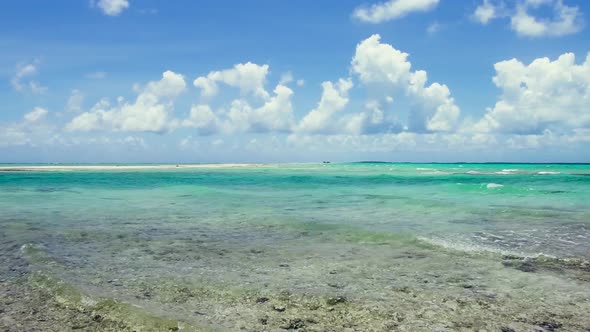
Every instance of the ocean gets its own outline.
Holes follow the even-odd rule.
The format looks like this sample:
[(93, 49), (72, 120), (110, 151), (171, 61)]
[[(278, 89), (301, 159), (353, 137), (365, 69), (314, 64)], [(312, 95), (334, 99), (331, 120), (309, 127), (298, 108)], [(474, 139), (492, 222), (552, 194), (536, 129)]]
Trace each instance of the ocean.
[[(0, 326), (7, 330), (76, 328), (97, 331), (287, 331), (555, 331), (589, 331), (590, 323), (590, 164), (428, 164), (364, 162), (350, 163), (293, 164), (129, 166), (3, 165), (0, 169), (0, 271), (0, 305), (10, 319), (0, 319)], [(48, 317), (43, 321), (30, 321), (30, 312), (21, 313), (20, 308), (36, 308)]]

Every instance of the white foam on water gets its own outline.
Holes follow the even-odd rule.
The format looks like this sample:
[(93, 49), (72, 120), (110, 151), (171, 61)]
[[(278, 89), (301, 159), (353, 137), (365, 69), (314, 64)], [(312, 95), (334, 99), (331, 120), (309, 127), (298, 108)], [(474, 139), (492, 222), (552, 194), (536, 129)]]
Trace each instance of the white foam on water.
[(454, 241), (450, 241), (442, 239), (429, 238), (425, 237), (417, 237), (418, 240), (425, 242), (429, 244), (456, 251), (459, 251), (471, 253), (491, 253), (505, 255), (513, 255), (517, 256), (526, 257), (523, 253), (485, 246), (475, 244), (471, 244), (463, 242)]
[(421, 171), (430, 171), (434, 169), (429, 168), (416, 168), (416, 170)]
[(474, 175), (483, 174), (483, 173), (476, 171), (467, 171), (466, 174), (470, 174)]
[(551, 175), (562, 174), (559, 172), (543, 171), (539, 171), (541, 172), (537, 172), (537, 174), (542, 175)]
[(488, 183), (486, 186), (487, 190), (488, 189), (500, 188), (504, 186), (504, 185), (493, 183)]
[(494, 247), (487, 246), (456, 241), (451, 241), (443, 239), (431, 238), (419, 236), (417, 240), (449, 250), (459, 251), (469, 253), (486, 253), (516, 256), (522, 258), (546, 258), (559, 260), (568, 262), (574, 260), (570, 258), (561, 258), (557, 256), (540, 252), (532, 254), (519, 251), (502, 249)]
[(423, 173), (425, 174), (442, 175), (447, 175), (451, 173), (447, 172), (446, 172), (435, 170), (436, 171), (428, 172)]
[(520, 171), (517, 169), (502, 169), (501, 171), (495, 172), (495, 174), (508, 175), (516, 174), (516, 173)]

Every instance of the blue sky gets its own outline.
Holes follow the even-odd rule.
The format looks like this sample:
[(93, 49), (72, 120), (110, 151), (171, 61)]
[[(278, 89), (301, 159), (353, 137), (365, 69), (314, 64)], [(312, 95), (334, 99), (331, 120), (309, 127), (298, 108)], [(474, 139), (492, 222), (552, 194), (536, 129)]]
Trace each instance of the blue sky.
[(582, 0), (487, 0), (293, 1), (168, 1), (144, 0), (42, 1), (26, 0), (0, 3), (0, 162), (287, 162), (333, 160), (590, 162), (590, 40), (587, 25), (590, 3)]

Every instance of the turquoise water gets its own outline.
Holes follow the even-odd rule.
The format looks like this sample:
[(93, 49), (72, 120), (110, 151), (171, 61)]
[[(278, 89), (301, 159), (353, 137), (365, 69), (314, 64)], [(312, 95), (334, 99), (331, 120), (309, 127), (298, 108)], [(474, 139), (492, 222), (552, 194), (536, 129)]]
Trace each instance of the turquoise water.
[[(516, 320), (509, 311), (532, 316), (555, 315), (573, 331), (586, 328), (563, 317), (589, 309), (587, 261), (590, 257), (590, 165), (345, 163), (341, 164), (295, 164), (236, 167), (123, 170), (24, 170), (28, 165), (10, 165), (11, 171), (0, 172), (0, 218), (3, 242), (28, 260), (32, 270), (63, 280), (85, 293), (111, 297), (140, 307), (153, 314), (216, 330), (258, 329), (261, 315), (268, 315), (267, 324), (280, 329), (285, 312), (247, 304), (244, 293), (275, 296), (288, 292), (289, 300), (276, 300), (300, 315), (310, 314), (295, 302), (340, 295), (347, 297), (346, 308), (360, 331), (385, 330), (385, 316), (357, 316), (366, 310), (391, 306), (407, 318), (396, 323), (400, 330), (430, 330), (462, 320), (473, 320), (473, 324), (495, 324), (527, 328), (541, 324), (536, 318)], [(400, 300), (406, 297), (434, 303), (450, 297), (474, 302), (484, 296), (505, 309), (496, 311), (468, 305), (469, 315), (442, 306), (416, 317), (410, 317), (418, 308)], [(306, 323), (307, 330), (336, 330), (343, 327), (328, 319), (333, 312), (328, 310), (313, 323)], [(178, 294), (178, 288), (191, 289), (186, 298)]]

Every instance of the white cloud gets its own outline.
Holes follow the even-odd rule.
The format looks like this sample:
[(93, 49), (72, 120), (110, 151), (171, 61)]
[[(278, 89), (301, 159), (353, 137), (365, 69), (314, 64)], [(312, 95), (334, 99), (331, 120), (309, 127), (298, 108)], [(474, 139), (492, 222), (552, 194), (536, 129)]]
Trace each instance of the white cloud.
[(83, 93), (77, 89), (73, 89), (71, 93), (66, 104), (66, 111), (71, 112), (78, 112), (82, 111), (82, 105), (85, 97)]
[(223, 109), (213, 110), (209, 105), (205, 104), (193, 105), (189, 115), (181, 124), (183, 127), (196, 128), (199, 135), (207, 135), (223, 133), (227, 134), (237, 132), (252, 132), (256, 133), (275, 132), (290, 132), (294, 124), (294, 118), (291, 100), (293, 92), (290, 88), (279, 83), (273, 91), (274, 95), (269, 98), (260, 107), (254, 107), (245, 99), (237, 99), (232, 101), (227, 111)]
[(109, 108), (110, 104), (104, 100), (95, 105), (89, 112), (82, 113), (73, 119), (67, 124), (66, 129), (72, 131), (110, 130), (117, 131), (132, 131), (163, 132), (175, 126), (175, 122), (170, 115), (174, 107), (173, 100), (185, 90), (186, 84), (183, 76), (171, 71), (165, 71), (162, 76), (162, 80), (150, 82), (145, 86), (140, 88), (135, 102), (129, 103), (120, 98), (116, 106)]
[(437, 22), (432, 22), (427, 28), (427, 33), (430, 35), (434, 35), (438, 33), (442, 28), (442, 26), (441, 24)]
[(290, 130), (294, 122), (293, 113), (293, 109), (291, 101), (293, 91), (286, 86), (279, 84), (273, 92), (275, 94), (259, 108), (254, 110), (250, 116), (250, 127), (252, 131), (283, 131), (285, 132)]
[(24, 115), (24, 120), (28, 122), (37, 122), (42, 120), (47, 116), (48, 112), (46, 109), (39, 107), (35, 107), (34, 110)]
[(316, 108), (309, 112), (301, 121), (296, 128), (296, 132), (309, 133), (315, 134), (332, 132), (341, 128), (334, 128), (333, 114), (343, 111), (348, 103), (348, 92), (353, 86), (351, 79), (341, 79), (336, 83), (327, 81), (322, 83), (323, 92), (320, 100)]
[(249, 132), (264, 132), (275, 131), (286, 132), (290, 131), (294, 123), (293, 109), (291, 101), (293, 91), (286, 86), (280, 84), (273, 91), (274, 95), (267, 100), (263, 105), (257, 108), (253, 108), (246, 100), (242, 99), (234, 100), (227, 115), (227, 125), (231, 130), (235, 130)]
[[(215, 110), (208, 104), (204, 103), (193, 106), (189, 115), (181, 124), (183, 127), (195, 128), (200, 135), (206, 135), (218, 133), (249, 132), (259, 133), (266, 132), (290, 132), (295, 123), (294, 118), (292, 102), (293, 91), (285, 85), (294, 80), (292, 73), (288, 71), (282, 75), (279, 82), (273, 91), (272, 96), (265, 88), (266, 78), (269, 72), (269, 66), (249, 62), (237, 65), (232, 68), (219, 71), (212, 71), (206, 76), (199, 77), (194, 81), (194, 85), (201, 89), (201, 96), (210, 99), (218, 94), (220, 89), (219, 82), (231, 87), (238, 88), (241, 93), (240, 98), (234, 100), (226, 107), (222, 107)], [(259, 106), (255, 106), (262, 99), (263, 103)]]
[(39, 83), (31, 78), (38, 74), (39, 60), (36, 60), (30, 63), (26, 63), (18, 64), (16, 70), (15, 74), (11, 80), (11, 84), (15, 90), (19, 92), (23, 92), (27, 91), (36, 94), (41, 94), (46, 93), (48, 89)]
[[(519, 4), (516, 9), (516, 13), (511, 18), (511, 28), (519, 35), (529, 37), (558, 36), (562, 36), (576, 33), (582, 29), (581, 13), (578, 7), (564, 5), (562, 0), (551, 0), (547, 1), (531, 0), (526, 0), (523, 4)], [(543, 19), (535, 17), (528, 13), (529, 9), (541, 6), (542, 5), (553, 5), (554, 18), (548, 19)]]
[(414, 12), (425, 12), (434, 9), (438, 4), (440, 0), (390, 0), (385, 2), (371, 5), (370, 7), (360, 7), (354, 10), (353, 17), (362, 22), (369, 23), (378, 23), (398, 19)]
[(427, 72), (419, 70), (412, 74), (410, 80), (410, 84), (407, 89), (409, 95), (416, 107), (411, 114), (409, 126), (415, 130), (420, 131), (426, 130), (431, 131), (453, 131), (460, 114), (460, 109), (456, 106), (449, 89), (445, 84), (433, 83), (429, 86), (426, 86), (427, 78)]
[(200, 135), (208, 135), (217, 133), (220, 129), (220, 122), (217, 116), (213, 111), (209, 105), (193, 105), (191, 108), (190, 113), (188, 118), (182, 121), (182, 126), (197, 129)]
[[(427, 73), (423, 71), (411, 71), (411, 63), (407, 60), (408, 54), (400, 51), (388, 44), (380, 43), (380, 35), (373, 35), (357, 45), (356, 53), (352, 61), (352, 72), (358, 76), (362, 83), (371, 88), (377, 88), (394, 92), (398, 90), (404, 91), (411, 101), (414, 107), (410, 115), (409, 129), (413, 131), (452, 131), (455, 126), (461, 110), (456, 106), (447, 85), (436, 83), (427, 86)], [(389, 95), (383, 97), (388, 100)]]
[[(577, 6), (569, 6), (564, 4), (564, 0), (517, 0), (513, 8), (506, 8), (503, 2), (498, 2), (492, 3), (492, 0), (484, 0), (482, 4), (478, 6), (472, 16), (474, 20), (482, 24), (488, 24), (491, 20), (506, 17), (510, 17), (511, 29), (516, 32), (519, 36), (535, 38), (542, 37), (556, 37), (568, 35), (576, 33), (582, 30), (583, 26), (582, 13)], [(552, 11), (552, 16), (548, 17), (535, 16), (530, 12), (541, 7), (551, 7)]]
[(492, 20), (498, 17), (498, 8), (489, 0), (484, 0), (482, 4), (477, 7), (473, 15), (473, 19), (484, 25), (489, 23)]
[(292, 73), (292, 72), (289, 71), (282, 74), (280, 80), (279, 79), (279, 84), (284, 85), (291, 84), (289, 83), (295, 82), (296, 85), (300, 87), (305, 85), (305, 80), (303, 79), (299, 79), (295, 80), (295, 78)]
[(105, 14), (111, 16), (117, 16), (127, 9), (130, 5), (128, 0), (100, 0), (96, 1), (92, 1), (91, 4), (97, 7)]
[(289, 71), (290, 72), (286, 72), (281, 75), (281, 80), (280, 78), (279, 84), (285, 85), (290, 83), (293, 82), (294, 78), (292, 73)]
[(398, 132), (402, 131), (402, 126), (397, 118), (385, 112), (383, 104), (387, 104), (387, 102), (382, 103), (377, 100), (369, 100), (365, 105), (365, 111), (353, 115), (344, 121), (344, 132), (360, 135), (363, 134), (376, 134)]
[(40, 143), (45, 142), (49, 136), (53, 133), (53, 127), (44, 122), (48, 114), (47, 110), (41, 107), (36, 107), (30, 112), (26, 113), (23, 117), (22, 121), (8, 124), (0, 124), (0, 146), (33, 145)]
[(201, 95), (204, 97), (214, 97), (218, 92), (218, 83), (223, 83), (229, 86), (239, 88), (242, 94), (251, 94), (265, 99), (269, 98), (269, 94), (264, 88), (264, 86), (269, 69), (269, 65), (259, 65), (249, 62), (241, 64), (236, 64), (233, 68), (220, 71), (212, 71), (206, 76), (201, 76), (194, 80), (193, 85), (201, 89)]
[(495, 63), (496, 75), (493, 80), (497, 87), (501, 89), (502, 94), (494, 107), (489, 109), (483, 119), (474, 125), (473, 130), (481, 132), (494, 132), (520, 134), (538, 134), (548, 130), (559, 133), (570, 132), (583, 128), (590, 128), (590, 113), (587, 108), (590, 103), (590, 53), (582, 64), (576, 64), (574, 54), (568, 52), (552, 62), (549, 58), (540, 58), (527, 65), (515, 59)]
[(356, 52), (352, 60), (352, 71), (359, 76), (362, 83), (367, 84), (390, 84), (394, 86), (406, 85), (412, 64), (407, 60), (408, 54), (400, 51), (387, 44), (380, 43), (380, 36), (375, 34), (358, 44), (356, 48)]

